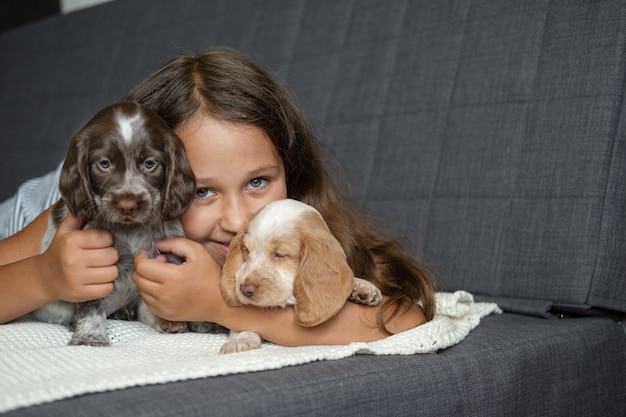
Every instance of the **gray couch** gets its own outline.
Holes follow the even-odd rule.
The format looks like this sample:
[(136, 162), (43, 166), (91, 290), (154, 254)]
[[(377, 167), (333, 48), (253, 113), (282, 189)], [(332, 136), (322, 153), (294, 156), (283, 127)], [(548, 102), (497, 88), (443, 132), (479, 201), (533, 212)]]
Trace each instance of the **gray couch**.
[(496, 301), (506, 313), (488, 317), (458, 345), (431, 355), (371, 357), (361, 356), (256, 373), (240, 374), (93, 394), (10, 412), (10, 416), (61, 415), (169, 416), (174, 415), (325, 415), (618, 416), (626, 412), (626, 337), (620, 323), (626, 309), (626, 1), (596, 1), (442, 0), (418, 1), (223, 0), (217, 1), (120, 0), (64, 16), (49, 19), (0, 34), (0, 200), (10, 196), (23, 180), (52, 170), (63, 159), (70, 136), (95, 110), (122, 97), (137, 82), (178, 52), (222, 44), (245, 51), (272, 69), (292, 88), (322, 138), (332, 146), (350, 174), (358, 200), (392, 232), (404, 236), (433, 263), (448, 290), (465, 289), (483, 300)]

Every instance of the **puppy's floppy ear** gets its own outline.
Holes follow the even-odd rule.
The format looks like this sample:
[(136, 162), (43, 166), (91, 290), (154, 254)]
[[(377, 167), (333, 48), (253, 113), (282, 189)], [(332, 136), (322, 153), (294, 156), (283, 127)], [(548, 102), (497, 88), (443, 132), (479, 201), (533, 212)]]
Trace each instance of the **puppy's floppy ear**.
[(236, 272), (241, 266), (244, 260), (244, 253), (245, 249), (243, 240), (248, 227), (245, 227), (234, 236), (230, 243), (229, 247), (223, 267), (220, 279), (220, 289), (223, 297), (227, 304), (234, 306), (238, 306), (242, 305), (237, 298), (236, 293)]
[(164, 220), (171, 220), (179, 218), (186, 211), (193, 201), (195, 190), (195, 177), (187, 158), (183, 144), (179, 137), (169, 130), (163, 121), (164, 128), (167, 132), (164, 136), (165, 143), (166, 163), (166, 175), (162, 198), (164, 203), (163, 208), (163, 216)]
[(329, 230), (321, 216), (317, 213), (312, 212), (303, 214), (303, 222), (298, 226), (302, 241), (301, 258), (294, 282), (294, 288), (296, 321), (299, 325), (308, 327), (317, 325), (326, 321), (332, 317), (342, 308), (353, 288), (353, 273), (347, 262), (343, 251), (339, 243)]
[(91, 130), (87, 125), (81, 129), (72, 137), (64, 163), (60, 173), (59, 186), (60, 192), (72, 215), (86, 220), (91, 219), (95, 216), (94, 207), (94, 194), (91, 184), (89, 170), (89, 145)]

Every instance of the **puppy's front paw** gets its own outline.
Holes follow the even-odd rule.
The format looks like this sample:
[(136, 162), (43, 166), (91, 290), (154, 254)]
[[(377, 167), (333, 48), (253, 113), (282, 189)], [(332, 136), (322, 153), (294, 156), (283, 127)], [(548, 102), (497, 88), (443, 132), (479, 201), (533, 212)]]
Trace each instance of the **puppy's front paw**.
[(75, 315), (70, 323), (74, 328), (74, 332), (68, 344), (74, 346), (109, 346), (110, 344), (106, 331), (106, 313), (99, 300), (77, 303), (75, 309)]
[(111, 345), (106, 335), (86, 334), (80, 334), (74, 333), (68, 345), (73, 346), (87, 346), (102, 347)]
[(368, 281), (355, 277), (354, 280), (354, 287), (352, 292), (349, 298), (349, 300), (354, 302), (373, 306), (379, 304), (382, 300), (382, 293), (375, 285)]
[(164, 333), (184, 333), (188, 331), (188, 327), (187, 322), (183, 321), (171, 321), (159, 318), (156, 324), (156, 328), (159, 332)]
[(227, 342), (223, 344), (220, 350), (220, 354), (225, 354), (241, 352), (258, 349), (261, 347), (261, 339), (259, 335), (253, 332), (247, 331), (239, 333), (231, 332), (230, 338)]

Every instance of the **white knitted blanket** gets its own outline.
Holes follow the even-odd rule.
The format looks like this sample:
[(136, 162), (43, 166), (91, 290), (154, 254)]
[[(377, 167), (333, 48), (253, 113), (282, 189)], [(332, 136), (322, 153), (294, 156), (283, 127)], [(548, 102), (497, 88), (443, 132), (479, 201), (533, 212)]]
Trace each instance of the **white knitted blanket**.
[(137, 322), (108, 321), (108, 334), (113, 346), (102, 348), (66, 345), (71, 335), (63, 326), (34, 322), (19, 322), (0, 326), (0, 412), (84, 394), (144, 385), (238, 373), (273, 369), (321, 360), (335, 360), (358, 354), (389, 355), (406, 355), (435, 352), (459, 343), (487, 315), (501, 312), (496, 304), (474, 302), (471, 294), (463, 291), (452, 293), (437, 293), (436, 317), (432, 321), (418, 327), (373, 343), (356, 343), (340, 346), (309, 346), (289, 348), (265, 342), (260, 350), (219, 356), (219, 348), (226, 339), (226, 335), (188, 333), (180, 334), (161, 334)]

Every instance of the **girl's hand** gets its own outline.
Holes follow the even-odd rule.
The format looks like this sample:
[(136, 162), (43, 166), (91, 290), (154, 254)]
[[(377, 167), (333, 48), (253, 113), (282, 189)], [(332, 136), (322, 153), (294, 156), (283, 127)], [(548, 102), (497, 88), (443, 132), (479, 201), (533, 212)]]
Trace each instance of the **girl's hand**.
[(221, 267), (201, 244), (181, 237), (173, 237), (157, 243), (158, 249), (163, 253), (171, 253), (185, 259), (184, 263), (180, 265), (166, 263), (164, 255), (152, 259), (144, 252), (137, 254), (134, 259), (134, 268), (133, 279), (139, 290), (143, 299), (151, 311), (162, 318), (173, 321), (209, 321), (214, 315), (215, 308), (224, 303), (219, 288), (219, 277), (221, 273)]
[(38, 256), (37, 263), (42, 276), (41, 284), (52, 300), (62, 300), (72, 302), (79, 302), (101, 298), (111, 293), (114, 288), (114, 282), (118, 275), (117, 262), (119, 257), (117, 249), (113, 247), (114, 239), (110, 232), (98, 229), (81, 229), (81, 221), (69, 214), (60, 225), (48, 249), (42, 254)]

